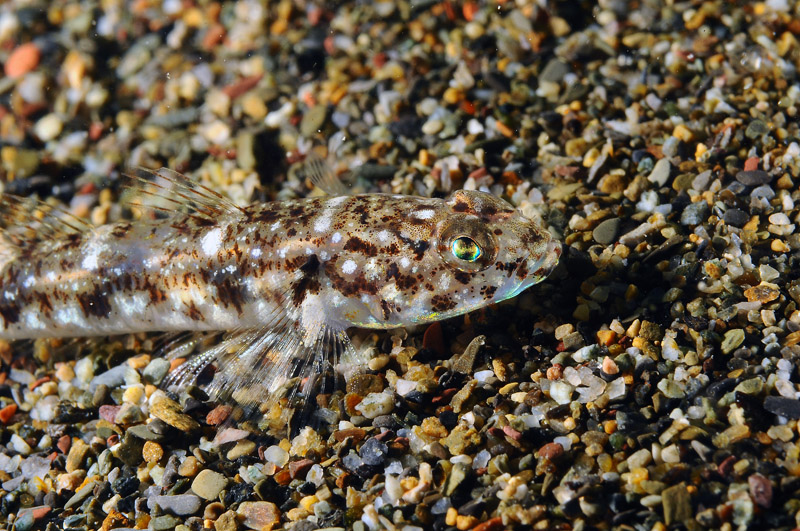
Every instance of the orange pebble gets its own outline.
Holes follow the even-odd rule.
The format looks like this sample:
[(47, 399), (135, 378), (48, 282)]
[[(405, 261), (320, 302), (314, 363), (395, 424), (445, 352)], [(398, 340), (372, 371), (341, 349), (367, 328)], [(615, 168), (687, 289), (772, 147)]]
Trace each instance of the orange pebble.
[(20, 77), (34, 69), (38, 64), (41, 56), (41, 52), (35, 44), (31, 42), (18, 46), (9, 56), (4, 67), (5, 74), (10, 78), (16, 78)]

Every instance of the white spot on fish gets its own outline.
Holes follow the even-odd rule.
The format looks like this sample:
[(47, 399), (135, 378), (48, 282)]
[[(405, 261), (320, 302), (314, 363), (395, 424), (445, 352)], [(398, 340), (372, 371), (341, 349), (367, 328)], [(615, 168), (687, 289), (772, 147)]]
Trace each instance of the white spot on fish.
[(98, 259), (100, 251), (99, 247), (92, 247), (84, 258), (81, 265), (85, 269), (92, 271), (96, 270), (98, 267)]
[(317, 232), (323, 232), (329, 229), (331, 224), (331, 218), (328, 214), (324, 216), (319, 218), (315, 221), (314, 226), (314, 230)]
[(386, 230), (382, 230), (377, 234), (378, 238), (382, 243), (386, 243), (389, 241), (390, 237), (390, 233)]
[(222, 245), (222, 232), (221, 228), (215, 228), (207, 233), (201, 240), (201, 246), (204, 252), (208, 256), (215, 255), (220, 249)]
[(433, 218), (435, 214), (434, 210), (430, 209), (424, 209), (413, 212), (413, 216), (418, 219), (425, 220)]
[(335, 244), (340, 242), (342, 238), (341, 234), (338, 232), (337, 232), (333, 234), (331, 238), (331, 242)]
[(274, 232), (279, 228), (281, 227), (281, 223), (280, 221), (276, 221), (270, 226), (270, 230), (273, 232)]
[(357, 266), (356, 262), (350, 259), (347, 259), (342, 265), (342, 269), (343, 273), (348, 274), (353, 274), (357, 268)]
[(400, 265), (404, 268), (408, 268), (410, 265), (410, 260), (406, 257), (402, 257), (400, 260)]
[(322, 261), (324, 261), (328, 260), (329, 256), (328, 252), (326, 251), (321, 251), (319, 256)]
[(261, 248), (253, 248), (250, 253), (253, 258), (259, 258), (262, 254), (263, 252)]

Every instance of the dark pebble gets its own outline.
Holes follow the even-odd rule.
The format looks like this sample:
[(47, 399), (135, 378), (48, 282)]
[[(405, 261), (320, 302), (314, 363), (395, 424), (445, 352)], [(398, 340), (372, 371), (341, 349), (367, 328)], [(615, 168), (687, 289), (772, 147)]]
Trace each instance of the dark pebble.
[(791, 419), (800, 419), (800, 400), (782, 397), (770, 396), (764, 400), (764, 408), (771, 413)]
[(364, 463), (368, 465), (378, 466), (383, 464), (388, 454), (388, 446), (374, 438), (370, 438), (361, 446), (359, 453)]
[(486, 504), (483, 500), (479, 499), (475, 499), (468, 502), (461, 506), (458, 510), (458, 514), (462, 515), (473, 516), (480, 516), (483, 511), (485, 510)]
[(439, 415), (439, 419), (441, 423), (448, 431), (453, 429), (457, 425), (458, 421), (458, 415), (451, 410), (445, 410)]
[(736, 208), (730, 208), (724, 213), (723, 220), (728, 224), (740, 228), (749, 221), (750, 217), (747, 213), (740, 209)]
[(123, 476), (112, 483), (111, 487), (114, 492), (123, 496), (131, 494), (138, 489), (140, 482), (136, 476)]
[(592, 235), (596, 242), (602, 245), (608, 245), (615, 241), (615, 240), (620, 228), (621, 222), (620, 218), (612, 218), (603, 221), (593, 230)]
[(737, 173), (735, 177), (737, 181), (746, 186), (757, 186), (769, 183), (772, 179), (772, 176), (763, 170), (751, 170), (749, 171), (741, 171)]

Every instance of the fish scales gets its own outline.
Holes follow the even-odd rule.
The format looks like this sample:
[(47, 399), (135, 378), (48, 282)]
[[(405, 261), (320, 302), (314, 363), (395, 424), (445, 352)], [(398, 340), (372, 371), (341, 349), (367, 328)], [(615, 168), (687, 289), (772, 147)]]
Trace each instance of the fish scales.
[[(213, 216), (174, 213), (161, 220), (121, 222), (61, 236), (0, 253), (0, 338), (8, 340), (45, 337), (95, 336), (153, 331), (240, 331), (246, 345), (238, 357), (240, 363), (271, 350), (282, 350), (282, 371), (290, 358), (309, 355), (317, 347), (344, 352), (350, 348), (345, 331), (348, 327), (390, 328), (448, 318), (513, 296), (546, 277), (558, 261), (561, 248), (540, 225), (524, 217), (509, 204), (489, 194), (475, 191), (458, 191), (443, 199), (376, 194), (311, 198), (216, 209)], [(261, 377), (273, 377), (279, 368), (264, 368)], [(208, 204), (222, 199), (206, 195), (201, 197)]]

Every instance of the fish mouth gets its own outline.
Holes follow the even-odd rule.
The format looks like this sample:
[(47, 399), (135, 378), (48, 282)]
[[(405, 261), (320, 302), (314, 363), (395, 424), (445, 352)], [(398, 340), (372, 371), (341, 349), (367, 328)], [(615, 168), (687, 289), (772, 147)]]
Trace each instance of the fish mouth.
[(531, 253), (528, 257), (527, 261), (523, 262), (528, 268), (528, 273), (517, 293), (531, 286), (540, 282), (550, 275), (557, 265), (563, 250), (562, 243), (552, 238), (547, 244), (543, 253)]

